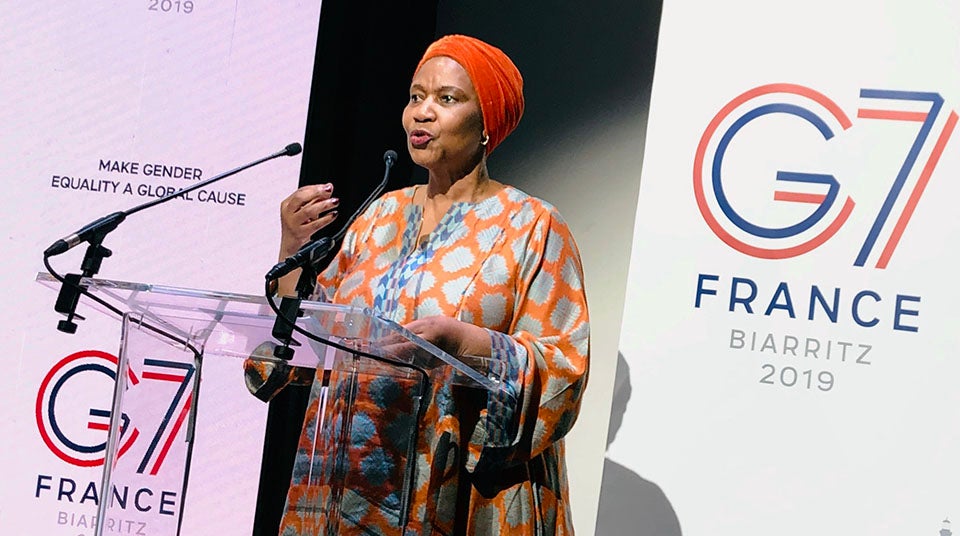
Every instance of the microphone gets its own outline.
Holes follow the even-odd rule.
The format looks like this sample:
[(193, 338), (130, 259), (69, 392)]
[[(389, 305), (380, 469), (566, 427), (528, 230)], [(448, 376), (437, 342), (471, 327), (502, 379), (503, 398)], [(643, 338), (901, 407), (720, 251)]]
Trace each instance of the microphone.
[(49, 257), (59, 255), (84, 242), (100, 242), (108, 233), (112, 231), (130, 215), (190, 192), (270, 160), (283, 156), (294, 156), (302, 152), (302, 146), (298, 143), (291, 143), (281, 150), (272, 154), (203, 181), (124, 211), (116, 212), (93, 221), (77, 231), (58, 240), (48, 247), (44, 252), (44, 256)]
[(391, 169), (398, 157), (397, 153), (393, 150), (387, 150), (384, 154), (385, 172), (382, 180), (359, 208), (333, 237), (324, 237), (308, 242), (295, 253), (275, 265), (266, 273), (265, 278), (271, 281), (282, 277), (297, 269), (309, 265), (313, 265), (327, 256), (346, 232), (355, 219), (366, 210), (369, 206), (384, 190), (388, 182)]
[[(95, 220), (69, 235), (51, 244), (44, 252), (43, 260), (51, 274), (62, 283), (55, 306), (55, 311), (64, 314), (67, 318), (58, 323), (58, 330), (67, 333), (75, 333), (78, 327), (74, 319), (84, 319), (75, 312), (81, 294), (87, 294), (86, 285), (81, 283), (82, 277), (91, 278), (99, 271), (103, 259), (112, 255), (112, 251), (101, 245), (107, 234), (112, 231), (130, 215), (164, 202), (215, 182), (267, 161), (283, 156), (295, 156), (303, 150), (299, 143), (291, 143), (283, 149), (272, 154), (185, 188), (139, 205), (127, 210), (113, 213)], [(81, 264), (82, 274), (68, 274), (64, 277), (56, 274), (49, 262), (49, 258), (61, 254), (84, 242), (90, 243)]]
[(398, 155), (394, 150), (387, 150), (384, 154), (384, 160), (387, 167), (390, 168), (396, 162)]
[(286, 146), (284, 150), (284, 156), (294, 156), (299, 154), (302, 152), (302, 148), (301, 144), (297, 143), (291, 143)]

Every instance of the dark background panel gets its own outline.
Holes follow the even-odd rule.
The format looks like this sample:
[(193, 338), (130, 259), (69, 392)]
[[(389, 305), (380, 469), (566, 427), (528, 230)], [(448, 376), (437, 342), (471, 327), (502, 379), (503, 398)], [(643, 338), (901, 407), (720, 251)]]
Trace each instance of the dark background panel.
[(360, 205), (371, 189), (383, 176), (383, 153), (390, 148), (400, 156), (392, 172), (388, 190), (409, 185), (415, 169), (407, 153), (405, 136), (401, 123), (401, 114), (407, 100), (411, 75), (424, 50), (435, 38), (436, 0), (404, 0), (388, 2), (358, 2), (346, 0), (325, 0), (322, 5), (317, 51), (305, 137), (300, 185), (334, 182), (335, 194), (342, 200), (341, 223)]

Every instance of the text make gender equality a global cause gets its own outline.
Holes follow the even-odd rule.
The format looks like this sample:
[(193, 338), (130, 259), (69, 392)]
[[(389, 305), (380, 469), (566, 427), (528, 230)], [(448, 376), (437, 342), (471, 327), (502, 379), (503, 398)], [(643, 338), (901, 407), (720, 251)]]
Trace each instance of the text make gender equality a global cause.
[[(73, 174), (52, 174), (50, 180), (50, 188), (80, 192), (82, 191), (109, 194), (126, 195), (148, 198), (158, 198), (173, 194), (187, 187), (165, 184), (170, 181), (200, 181), (203, 175), (202, 169), (197, 167), (105, 159), (100, 158), (96, 177)], [(246, 206), (247, 196), (246, 192), (209, 188), (202, 188), (197, 190), (181, 194), (178, 198), (185, 201), (223, 205)], [(142, 181), (134, 179), (126, 179), (123, 175), (146, 178)], [(111, 178), (114, 173), (122, 177)]]

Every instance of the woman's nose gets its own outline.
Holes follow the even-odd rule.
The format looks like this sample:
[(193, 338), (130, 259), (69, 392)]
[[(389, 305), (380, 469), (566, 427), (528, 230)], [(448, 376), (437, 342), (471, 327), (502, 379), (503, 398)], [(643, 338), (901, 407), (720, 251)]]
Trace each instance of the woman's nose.
[(431, 121), (436, 118), (435, 107), (436, 104), (431, 97), (427, 97), (416, 106), (413, 111), (414, 112), (413, 116), (416, 121), (421, 122)]

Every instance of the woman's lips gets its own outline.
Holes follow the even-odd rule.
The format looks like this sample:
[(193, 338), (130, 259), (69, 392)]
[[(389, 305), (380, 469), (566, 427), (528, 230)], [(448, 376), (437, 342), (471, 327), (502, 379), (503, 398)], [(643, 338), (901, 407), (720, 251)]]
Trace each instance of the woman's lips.
[(422, 148), (426, 146), (433, 138), (432, 134), (426, 131), (422, 130), (416, 130), (410, 133), (409, 138), (412, 146), (416, 148)]

